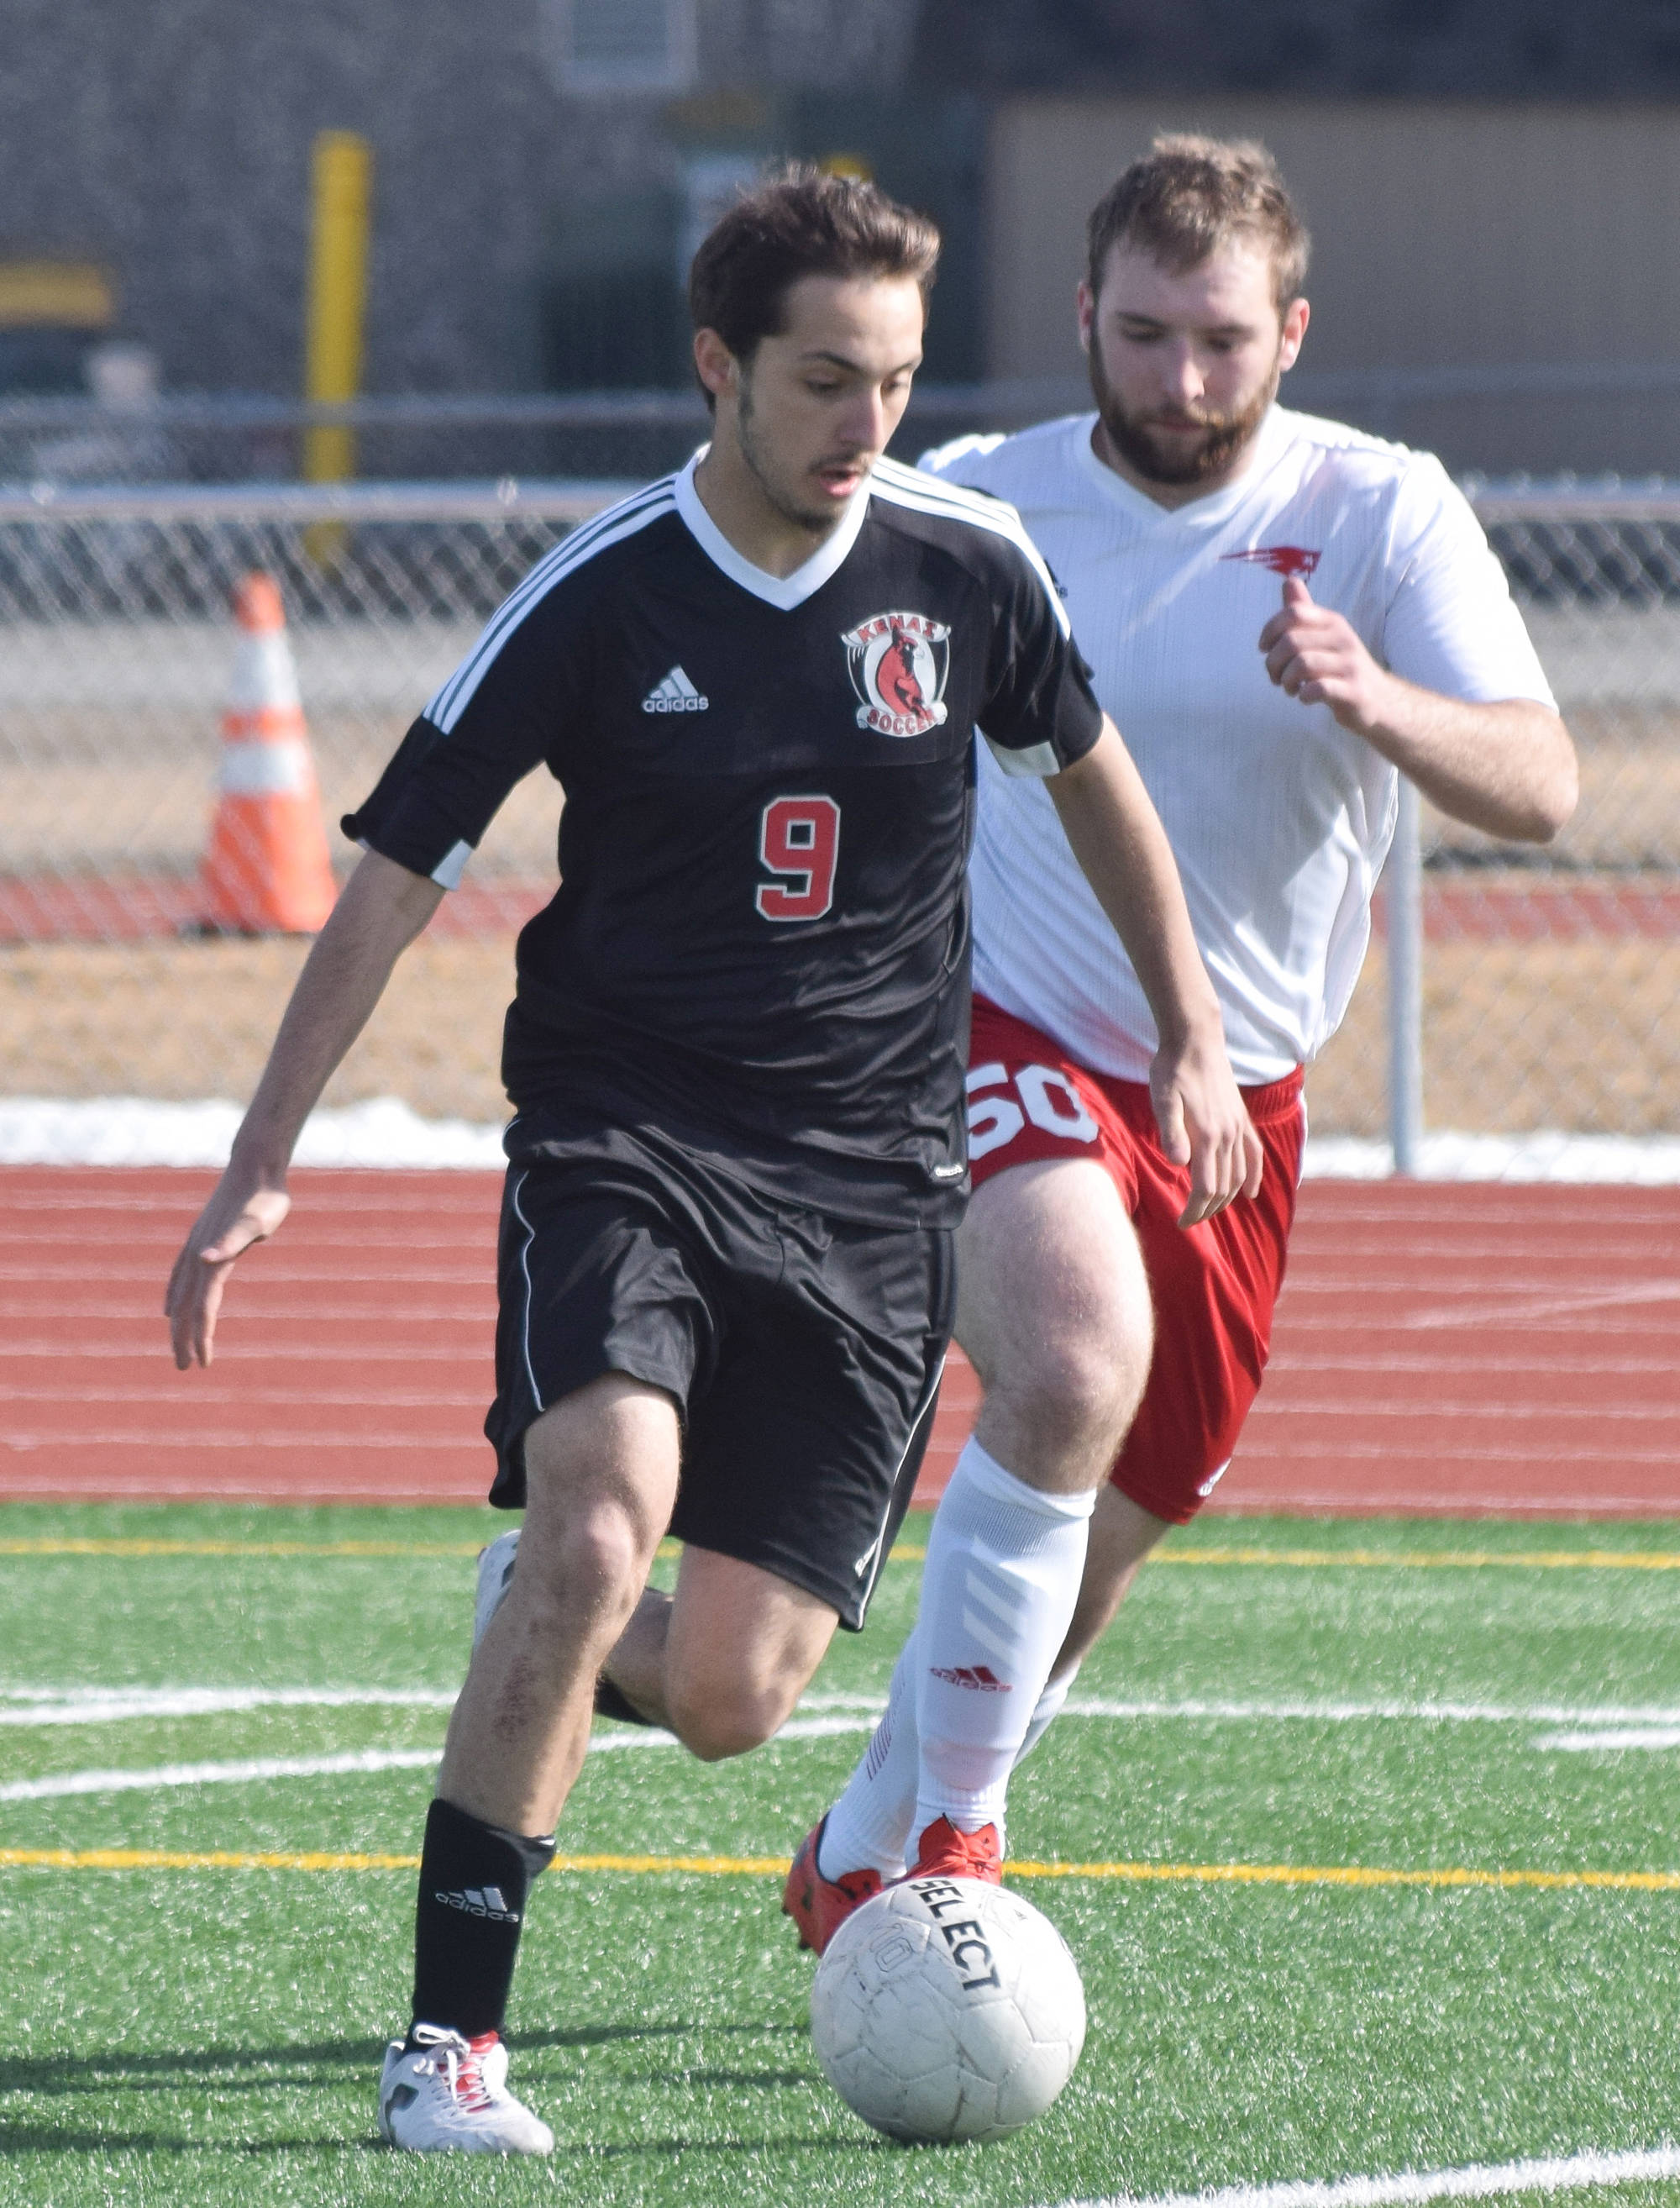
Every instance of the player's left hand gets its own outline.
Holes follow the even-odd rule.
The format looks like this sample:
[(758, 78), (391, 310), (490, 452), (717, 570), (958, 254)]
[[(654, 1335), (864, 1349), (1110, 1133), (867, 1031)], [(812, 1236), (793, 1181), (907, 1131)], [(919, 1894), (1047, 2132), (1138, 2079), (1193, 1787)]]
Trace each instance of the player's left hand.
[(1325, 704), (1341, 725), (1365, 737), (1384, 724), (1384, 706), (1395, 679), (1378, 663), (1343, 615), (1313, 601), (1304, 580), (1293, 575), (1283, 581), (1283, 607), (1263, 627), (1257, 640), (1271, 681), (1303, 704)]
[(1257, 1196), (1262, 1182), (1265, 1155), (1231, 1070), (1221, 1033), (1197, 1031), (1181, 1047), (1158, 1050), (1150, 1069), (1151, 1095), (1164, 1151), (1170, 1161), (1191, 1167), (1190, 1198), (1178, 1222), (1182, 1229), (1211, 1217), (1241, 1194)]

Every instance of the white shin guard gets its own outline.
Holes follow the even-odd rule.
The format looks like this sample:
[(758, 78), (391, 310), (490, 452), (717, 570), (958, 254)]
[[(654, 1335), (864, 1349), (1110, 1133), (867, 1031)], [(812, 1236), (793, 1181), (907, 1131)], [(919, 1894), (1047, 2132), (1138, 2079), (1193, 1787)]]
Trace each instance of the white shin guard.
[(915, 1709), (920, 1760), (911, 1830), (915, 1834), (942, 1815), (966, 1832), (994, 1824), (1002, 1841), (1006, 1785), (1072, 1617), (1083, 1569), (1095, 1491), (1068, 1496), (1046, 1493), (1014, 1477), (972, 1438), (962, 1452), (930, 1533), (916, 1632), (905, 1654), (915, 1665)]

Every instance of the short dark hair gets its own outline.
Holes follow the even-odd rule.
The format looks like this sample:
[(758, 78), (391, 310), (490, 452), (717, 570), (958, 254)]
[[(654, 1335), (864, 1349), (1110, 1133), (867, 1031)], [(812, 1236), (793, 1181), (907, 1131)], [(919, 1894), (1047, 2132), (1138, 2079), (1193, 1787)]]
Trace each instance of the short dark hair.
[(695, 255), (689, 278), (689, 301), (693, 327), (715, 329), (737, 360), (749, 363), (762, 339), (784, 332), (787, 294), (795, 282), (808, 275), (914, 279), (926, 301), (933, 280), (941, 242), (933, 222), (890, 199), (873, 182), (826, 172), (811, 165), (789, 162), (741, 195), (715, 225)]
[(1149, 153), (1130, 165), (1089, 216), (1087, 282), (1095, 296), (1111, 250), (1119, 243), (1138, 247), (1173, 273), (1185, 273), (1202, 265), (1215, 249), (1239, 237), (1251, 237), (1265, 249), (1272, 262), (1275, 300), (1280, 310), (1302, 290), (1309, 259), (1311, 239), (1269, 150), (1258, 142), (1176, 134), (1155, 138)]

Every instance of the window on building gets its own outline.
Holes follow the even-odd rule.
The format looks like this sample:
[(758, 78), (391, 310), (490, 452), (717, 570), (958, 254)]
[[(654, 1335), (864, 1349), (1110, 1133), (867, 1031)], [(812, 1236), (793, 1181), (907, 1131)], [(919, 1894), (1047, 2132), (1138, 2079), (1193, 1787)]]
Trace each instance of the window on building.
[(556, 75), (563, 91), (573, 95), (597, 96), (640, 93), (680, 93), (691, 88), (696, 76), (696, 0), (548, 0), (552, 48)]

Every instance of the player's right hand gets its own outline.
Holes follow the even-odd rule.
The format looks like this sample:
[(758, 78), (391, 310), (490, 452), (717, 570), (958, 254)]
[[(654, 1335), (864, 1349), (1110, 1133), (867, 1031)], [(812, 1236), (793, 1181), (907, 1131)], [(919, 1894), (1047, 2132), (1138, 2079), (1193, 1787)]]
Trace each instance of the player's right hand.
[(189, 1233), (171, 1269), (164, 1302), (177, 1369), (186, 1371), (194, 1363), (207, 1368), (213, 1361), (215, 1326), (229, 1273), (238, 1257), (253, 1244), (275, 1233), (289, 1211), (291, 1199), (281, 1184), (261, 1180), (231, 1164)]
[(1264, 1152), (1230, 1067), (1221, 1035), (1215, 1026), (1211, 1033), (1191, 1035), (1179, 1049), (1158, 1051), (1150, 1070), (1151, 1095), (1164, 1153), (1172, 1162), (1190, 1167), (1191, 1182), (1187, 1203), (1177, 1224), (1184, 1229), (1209, 1219), (1239, 1196), (1257, 1197), (1264, 1167)]

